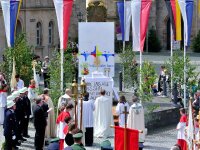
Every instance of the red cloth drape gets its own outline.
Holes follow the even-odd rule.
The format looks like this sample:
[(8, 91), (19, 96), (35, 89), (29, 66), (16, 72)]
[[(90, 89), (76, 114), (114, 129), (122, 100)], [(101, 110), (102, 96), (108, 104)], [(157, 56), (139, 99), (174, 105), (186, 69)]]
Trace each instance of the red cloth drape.
[(183, 139), (178, 139), (177, 143), (181, 148), (181, 150), (187, 150), (187, 142)]
[[(126, 138), (127, 150), (138, 150), (139, 148), (139, 131), (137, 130), (135, 130), (127, 128), (126, 131)], [(121, 127), (115, 127), (115, 150), (123, 150), (124, 148), (124, 133), (125, 129)]]

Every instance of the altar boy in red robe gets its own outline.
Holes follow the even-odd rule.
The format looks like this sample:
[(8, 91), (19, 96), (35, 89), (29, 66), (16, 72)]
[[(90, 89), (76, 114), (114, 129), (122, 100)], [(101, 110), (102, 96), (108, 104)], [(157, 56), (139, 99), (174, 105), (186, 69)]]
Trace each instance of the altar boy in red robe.
[(184, 108), (181, 108), (180, 111), (181, 117), (176, 129), (178, 130), (178, 134), (177, 139), (177, 141), (178, 139), (177, 144), (179, 144), (181, 148), (181, 150), (187, 150), (187, 145), (185, 133), (185, 128), (187, 125), (187, 119), (186, 112)]
[(65, 135), (63, 131), (66, 125), (65, 118), (70, 117), (70, 113), (69, 112), (73, 109), (73, 105), (72, 104), (68, 104), (65, 109), (61, 112), (57, 118), (56, 122), (57, 126), (57, 137), (61, 138), (60, 139), (60, 150), (63, 150), (64, 148), (64, 143)]

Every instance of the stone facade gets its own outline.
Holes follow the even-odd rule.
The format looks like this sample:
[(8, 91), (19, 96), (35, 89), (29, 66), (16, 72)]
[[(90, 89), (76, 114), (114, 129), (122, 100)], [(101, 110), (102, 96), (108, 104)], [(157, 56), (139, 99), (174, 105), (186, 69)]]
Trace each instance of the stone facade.
[[(58, 31), (57, 20), (53, 2), (53, 0), (23, 0), (22, 6), (20, 12), (18, 20), (17, 29), (17, 33), (21, 31), (26, 33), (27, 37), (28, 43), (33, 46), (34, 53), (40, 55), (41, 57), (42, 58), (47, 55), (51, 57), (52, 52), (59, 44), (59, 36)], [(78, 35), (78, 22), (80, 21), (84, 21), (85, 16), (86, 12), (85, 5), (86, 7), (85, 0), (76, 0), (74, 3), (69, 32), (69, 40), (72, 40), (77, 39)], [(2, 13), (2, 10), (0, 10), (0, 53), (2, 57), (2, 52), (5, 48), (7, 45), (5, 35), (5, 30)], [(37, 43), (37, 23), (41, 23), (41, 40), (39, 46)], [(49, 42), (49, 23), (52, 22), (52, 39), (50, 44)], [(83, 14), (82, 18), (84, 19), (80, 20), (79, 20), (77, 16), (80, 12)]]
[[(27, 34), (28, 41), (30, 45), (34, 46), (34, 52), (42, 57), (46, 55), (51, 56), (52, 50), (59, 46), (58, 30), (56, 16), (54, 7), (53, 0), (24, 0), (23, 3), (22, 8), (20, 12), (17, 30), (19, 31), (21, 30)], [(152, 5), (149, 23), (149, 29), (153, 26), (156, 30), (162, 46), (162, 49), (165, 50), (169, 49), (170, 45), (170, 26), (168, 13), (165, 4), (164, 0), (154, 0)], [(78, 35), (78, 21), (83, 21), (85, 20), (86, 16), (86, 0), (80, 0), (76, 0), (73, 6), (73, 10), (69, 32), (69, 39), (72, 40), (77, 39)], [(116, 1), (112, 0), (103, 0), (106, 6), (107, 10), (107, 17), (108, 15), (107, 21), (113, 21), (118, 22), (118, 16), (117, 12)], [(0, 51), (1, 53), (6, 46), (5, 33), (4, 23), (3, 22), (2, 11), (0, 10)], [(197, 9), (197, 1), (194, 1), (194, 12), (192, 33), (191, 38), (193, 38), (197, 33), (199, 29), (199, 24), (200, 18), (196, 15), (198, 14)], [(37, 46), (37, 39), (36, 35), (37, 29), (36, 27), (38, 22), (40, 22), (42, 27), (41, 32), (41, 45)], [(53, 24), (53, 39), (51, 44), (48, 43), (49, 37), (49, 24), (51, 20)], [(79, 20), (77, 16), (81, 12), (83, 19)], [(87, 0), (88, 1), (96, 1), (94, 0)]]

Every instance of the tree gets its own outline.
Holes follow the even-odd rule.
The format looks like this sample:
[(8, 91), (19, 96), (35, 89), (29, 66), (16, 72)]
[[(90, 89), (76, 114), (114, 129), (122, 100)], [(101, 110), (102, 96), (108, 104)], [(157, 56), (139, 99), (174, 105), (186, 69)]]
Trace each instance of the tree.
[[(54, 50), (53, 56), (51, 60), (49, 70), (50, 68), (50, 88), (51, 88), (50, 92), (52, 100), (54, 104), (54, 106), (57, 106), (57, 103), (59, 98), (63, 93), (64, 92), (60, 90), (60, 82), (61, 84), (60, 77), (61, 68), (60, 65), (60, 53), (56, 50), (55, 52)], [(75, 77), (74, 76), (74, 68), (72, 60), (72, 49), (73, 49), (70, 44), (67, 45), (69, 45), (67, 50), (64, 53), (64, 62), (63, 66), (64, 70), (64, 82), (63, 80), (64, 85), (64, 89), (66, 88), (70, 88), (72, 82)]]
[(160, 52), (161, 48), (161, 46), (160, 42), (156, 33), (156, 31), (153, 26), (149, 31), (148, 42), (148, 46), (149, 52)]
[(121, 60), (124, 73), (124, 77), (123, 80), (126, 88), (129, 88), (133, 86), (137, 89), (136, 93), (140, 98), (143, 101), (150, 101), (152, 100), (152, 96), (151, 87), (154, 83), (156, 79), (156, 74), (155, 67), (150, 62), (146, 61), (143, 62), (141, 73), (142, 79), (141, 89), (139, 89), (139, 77), (140, 69), (138, 64), (136, 65), (132, 62), (136, 60), (135, 55), (135, 54), (132, 49), (132, 46), (128, 45), (130, 46), (127, 46), (124, 52), (120, 54), (120, 58)]
[(200, 53), (200, 29), (196, 37), (193, 39), (192, 44), (192, 48), (194, 52)]
[(137, 77), (138, 75), (137, 70), (138, 72), (137, 67), (133, 68), (133, 60), (136, 60), (135, 55), (135, 54), (132, 49), (132, 46), (128, 45), (125, 50), (124, 52), (123, 52), (119, 55), (120, 57), (121, 62), (123, 70), (123, 81), (125, 85), (126, 89), (127, 88), (134, 86), (135, 83), (138, 83), (138, 79)]
[(29, 84), (30, 79), (33, 78), (32, 63), (31, 64), (33, 55), (32, 51), (32, 47), (28, 45), (25, 32), (17, 36), (14, 47), (12, 48), (6, 48), (3, 53), (4, 59), (3, 63), (1, 65), (1, 71), (5, 73), (8, 83), (11, 78), (12, 71), (13, 59), (14, 57), (16, 64), (16, 73), (20, 75), (20, 77), (24, 80), (25, 86), (28, 86)]
[[(184, 56), (183, 51), (179, 50), (174, 52), (173, 53), (173, 58), (171, 58), (165, 63), (166, 69), (167, 67), (168, 72), (171, 72), (171, 68), (173, 69), (173, 73), (172, 78), (173, 82), (182, 85), (184, 84)], [(189, 89), (195, 84), (193, 83), (197, 84), (193, 81), (197, 81), (197, 78), (199, 74), (196, 70), (197, 69), (196, 66), (191, 64), (191, 61), (189, 57), (187, 55), (186, 58), (186, 77), (188, 82), (186, 83)], [(171, 63), (172, 61), (172, 65), (171, 67)]]

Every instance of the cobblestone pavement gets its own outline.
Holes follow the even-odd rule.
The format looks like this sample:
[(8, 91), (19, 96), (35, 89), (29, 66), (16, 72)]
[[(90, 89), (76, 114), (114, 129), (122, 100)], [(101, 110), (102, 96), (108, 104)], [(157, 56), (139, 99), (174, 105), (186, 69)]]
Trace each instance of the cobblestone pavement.
[[(175, 129), (175, 125), (167, 127), (166, 127), (152, 132), (147, 135), (146, 142), (143, 144), (145, 145), (144, 150), (169, 150), (176, 142), (176, 135), (177, 133)], [(28, 139), (29, 140), (21, 144), (20, 150), (34, 150), (34, 133), (35, 131), (31, 124), (29, 130), (29, 133), (31, 136), (32, 137)], [(99, 143), (106, 139), (102, 139), (98, 138), (100, 139), (95, 139), (94, 143), (95, 142), (93, 147), (86, 147), (87, 150), (99, 150), (100, 148)], [(0, 126), (0, 146), (4, 140), (2, 126)], [(114, 139), (112, 138), (108, 139), (111, 141), (113, 147), (114, 141)]]

